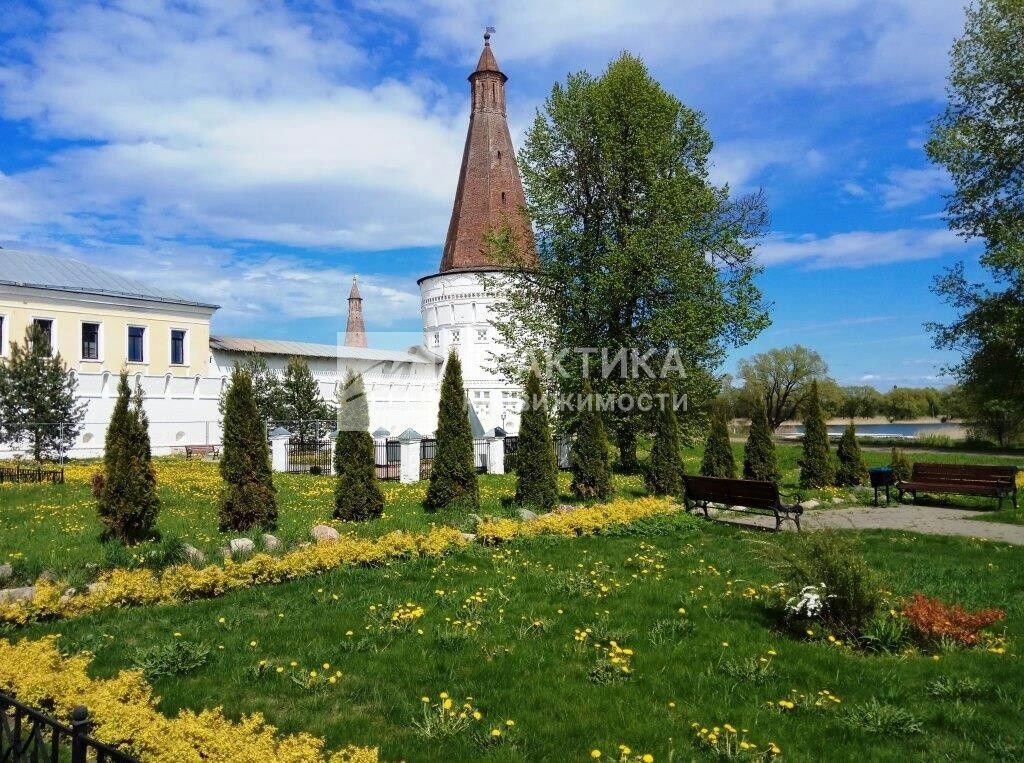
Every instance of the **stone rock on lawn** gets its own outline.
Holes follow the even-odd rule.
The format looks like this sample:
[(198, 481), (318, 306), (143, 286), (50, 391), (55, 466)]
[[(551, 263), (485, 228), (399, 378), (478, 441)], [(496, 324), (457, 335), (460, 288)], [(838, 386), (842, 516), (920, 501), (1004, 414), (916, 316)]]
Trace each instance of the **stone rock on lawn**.
[(60, 603), (65, 603), (71, 600), (71, 598), (75, 596), (77, 592), (76, 588), (70, 587), (64, 591), (60, 598)]
[(462, 532), (461, 535), (462, 539), (467, 542), (474, 542), (477, 536), (475, 534), (466, 532)]
[(272, 534), (263, 534), (262, 540), (265, 550), (272, 553), (281, 548), (282, 544), (281, 540)]
[(339, 540), (340, 536), (339, 532), (332, 527), (320, 524), (313, 527), (311, 533), (314, 539), (318, 542), (333, 542)]
[(838, 504), (843, 503), (843, 499), (837, 496), (833, 496), (831, 500), (832, 504)]
[(5, 581), (13, 577), (13, 568), (11, 564), (5, 563), (0, 565), (0, 582)]
[(34, 598), (36, 589), (34, 585), (24, 587), (0, 590), (0, 603), (7, 603), (19, 601), (30, 601)]
[(205, 554), (200, 550), (189, 544), (185, 544), (183, 548), (186, 560), (190, 562), (201, 563), (205, 562), (206, 558)]
[(532, 521), (538, 518), (537, 514), (527, 509), (519, 509), (519, 513), (520, 517), (523, 521)]
[(56, 577), (52, 571), (48, 570), (43, 570), (39, 575), (36, 582), (56, 582)]
[(86, 589), (89, 594), (102, 594), (107, 588), (107, 582), (95, 582), (87, 585)]
[(580, 507), (569, 504), (560, 504), (555, 507), (552, 513), (557, 513), (559, 514), (572, 512), (578, 509)]
[(251, 554), (255, 549), (255, 544), (251, 539), (245, 538), (237, 538), (231, 540), (229, 544), (230, 551), (232, 555), (237, 554)]
[(805, 510), (808, 510), (816, 508), (820, 505), (819, 501), (812, 499), (800, 502), (799, 506)]

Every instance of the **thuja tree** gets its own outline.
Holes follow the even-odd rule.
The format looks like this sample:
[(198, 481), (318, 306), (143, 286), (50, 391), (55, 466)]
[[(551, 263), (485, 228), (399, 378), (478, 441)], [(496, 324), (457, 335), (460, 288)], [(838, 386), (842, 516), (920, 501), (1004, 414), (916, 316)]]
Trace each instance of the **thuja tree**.
[(236, 363), (225, 400), (223, 431), (223, 452), (219, 466), (224, 483), (219, 512), (220, 531), (247, 531), (254, 528), (269, 529), (277, 525), (276, 489), (273, 483), (265, 424), (261, 418), (255, 401), (250, 376)]
[(838, 466), (836, 472), (836, 484), (842, 486), (854, 486), (864, 484), (868, 478), (868, 470), (863, 458), (860, 446), (857, 440), (855, 426), (852, 420), (845, 429), (837, 449)]
[(610, 449), (603, 421), (588, 381), (584, 379), (581, 401), (582, 409), (578, 415), (574, 430), (574, 437), (570, 451), (570, 468), (572, 475), (571, 490), (576, 497), (586, 499), (608, 499), (613, 493), (611, 481)]
[(819, 488), (833, 485), (835, 481), (835, 473), (829, 443), (826, 423), (819, 396), (817, 381), (812, 382), (805, 410), (803, 446), (803, 455), (800, 464), (800, 486), (811, 488)]
[(902, 449), (898, 449), (893, 446), (891, 453), (890, 465), (893, 472), (894, 479), (898, 481), (907, 481), (911, 479), (912, 473), (912, 465)]
[(649, 463), (645, 475), (645, 482), (648, 492), (657, 495), (680, 495), (683, 491), (683, 480), (684, 468), (681, 456), (677, 419), (670, 394), (662, 398), (662, 403), (657, 420)]
[(39, 461), (55, 454), (64, 453), (76, 441), (88, 405), (77, 398), (77, 382), (59, 354), (52, 352), (49, 340), (41, 328), (34, 324), (27, 329), (23, 343), (12, 342), (8, 358), (0, 360), (0, 441), (14, 445), (27, 442), (35, 460)]
[(455, 509), (474, 510), (479, 507), (479, 492), (473, 454), (473, 439), (463, 385), (460, 359), (453, 350), (448, 356), (440, 393), (435, 453), (424, 505), (428, 512), (451, 508)]
[(517, 475), (516, 503), (523, 506), (530, 506), (548, 511), (554, 507), (558, 499), (557, 477), (558, 473), (556, 454), (544, 394), (538, 373), (532, 369), (527, 380), (523, 410), (521, 414), (515, 471)]
[(374, 443), (369, 431), (368, 405), (362, 376), (349, 371), (339, 396), (338, 429), (334, 454), (334, 464), (336, 475), (334, 516), (342, 520), (357, 521), (379, 517), (383, 512), (385, 502), (376, 477)]
[(104, 537), (116, 539), (128, 544), (133, 544), (152, 537), (159, 508), (155, 473), (151, 460), (151, 449), (148, 428), (148, 420), (144, 411), (141, 391), (138, 387), (132, 396), (126, 371), (122, 371), (119, 379), (117, 400), (107, 429), (104, 452), (104, 478), (98, 501), (98, 514), (104, 526)]
[(280, 387), (280, 413), (293, 429), (300, 444), (304, 444), (316, 438), (321, 430), (319, 426), (311, 422), (322, 422), (334, 417), (335, 413), (332, 408), (322, 397), (318, 384), (305, 360), (299, 357), (290, 357)]
[(744, 450), (743, 479), (778, 482), (780, 477), (774, 442), (763, 398), (758, 394), (753, 404), (750, 429)]
[(716, 405), (712, 412), (701, 467), (701, 474), (705, 476), (725, 478), (734, 478), (736, 470), (735, 460), (729, 437), (727, 415), (727, 410), (724, 405)]
[[(511, 376), (522, 378), (523, 359), (542, 349), (596, 348), (614, 354), (624, 347), (637, 350), (657, 376), (674, 348), (687, 348), (680, 356), (690, 407), (702, 411), (720, 386), (709, 371), (721, 364), (728, 349), (748, 342), (768, 324), (765, 308), (754, 278), (759, 269), (752, 250), (768, 223), (762, 196), (738, 196), (727, 186), (714, 184), (707, 173), (713, 142), (702, 115), (662, 88), (639, 58), (624, 53), (597, 76), (581, 71), (554, 86), (527, 133), (519, 158), (527, 199), (527, 211), (536, 232), (537, 262), (522, 253), (533, 251), (532, 242), (517, 242), (507, 236), (494, 238), (492, 256), (504, 267), (494, 323), (508, 352), (500, 355), (496, 365)], [(637, 407), (618, 406), (604, 415), (626, 469), (635, 464), (636, 433), (654, 429), (655, 412), (640, 414)], [(652, 379), (629, 374), (601, 378), (599, 353), (588, 356), (596, 391), (616, 398), (649, 392)], [(551, 377), (562, 399), (581, 394), (584, 375), (575, 372)], [(679, 422), (683, 437), (696, 435), (703, 424), (700, 416), (688, 416)]]

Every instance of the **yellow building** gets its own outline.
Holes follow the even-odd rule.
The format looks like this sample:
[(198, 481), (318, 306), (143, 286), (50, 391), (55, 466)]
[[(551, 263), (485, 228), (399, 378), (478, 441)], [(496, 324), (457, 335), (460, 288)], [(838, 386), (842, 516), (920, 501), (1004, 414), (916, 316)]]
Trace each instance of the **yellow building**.
[(131, 374), (145, 376), (206, 377), (209, 366), (210, 318), (218, 306), (198, 302), (149, 286), (106, 269), (73, 260), (0, 248), (0, 357), (9, 355), (11, 342), (22, 342), (31, 323), (41, 327), (55, 352), (59, 352), (69, 367), (81, 374), (117, 373), (125, 367)]

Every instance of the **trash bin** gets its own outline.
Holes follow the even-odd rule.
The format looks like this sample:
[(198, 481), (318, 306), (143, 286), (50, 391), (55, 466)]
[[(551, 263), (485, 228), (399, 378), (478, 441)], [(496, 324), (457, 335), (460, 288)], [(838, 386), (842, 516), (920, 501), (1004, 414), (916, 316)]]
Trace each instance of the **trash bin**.
[(890, 500), (890, 487), (895, 484), (895, 477), (892, 466), (871, 468), (869, 471), (871, 485), (874, 490), (874, 505), (879, 506), (879, 489), (884, 488), (885, 492), (886, 504), (888, 507)]

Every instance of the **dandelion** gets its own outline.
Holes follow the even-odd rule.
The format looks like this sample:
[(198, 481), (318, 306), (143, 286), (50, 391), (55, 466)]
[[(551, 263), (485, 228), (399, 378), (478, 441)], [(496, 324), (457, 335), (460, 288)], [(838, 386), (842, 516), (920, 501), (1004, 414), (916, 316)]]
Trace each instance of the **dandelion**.
[(501, 730), (497, 728), (495, 728), (491, 730), (490, 735), (492, 738), (497, 738), (501, 736), (502, 734)]
[(601, 756), (601, 751), (598, 749), (593, 749), (591, 752), (591, 758), (595, 759), (599, 759)]

